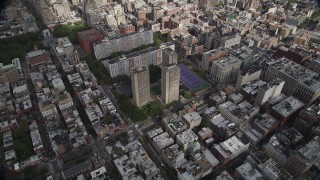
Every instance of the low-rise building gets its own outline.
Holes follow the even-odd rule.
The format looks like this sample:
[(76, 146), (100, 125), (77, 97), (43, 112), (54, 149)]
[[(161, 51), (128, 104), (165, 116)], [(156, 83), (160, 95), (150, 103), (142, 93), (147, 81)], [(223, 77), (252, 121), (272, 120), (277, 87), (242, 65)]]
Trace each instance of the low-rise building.
[(12, 132), (10, 131), (6, 131), (8, 132), (3, 133), (3, 147), (6, 148), (11, 147), (13, 145), (13, 141)]
[(186, 125), (187, 123), (188, 128), (191, 129), (200, 125), (202, 120), (201, 116), (196, 112), (190, 112), (192, 113), (188, 113), (183, 116), (182, 120)]
[(212, 130), (206, 127), (203, 127), (197, 134), (200, 140), (202, 141), (212, 137), (213, 134)]
[(34, 71), (38, 70), (38, 68), (42, 65), (46, 65), (52, 63), (52, 61), (51, 59), (45, 50), (36, 50), (34, 51), (28, 52), (26, 56), (26, 63), (29, 68), (31, 72)]
[[(137, 179), (143, 179), (144, 176), (148, 179), (152, 179), (161, 178), (160, 173), (154, 162), (152, 161), (141, 144), (138, 140), (134, 140), (128, 144), (123, 148), (127, 153), (119, 153), (119, 156), (113, 156), (117, 158), (113, 160), (115, 166), (121, 176), (122, 180)], [(110, 153), (111, 149), (116, 150), (116, 149), (111, 147), (107, 146), (107, 149)], [(121, 151), (121, 149), (118, 149), (122, 147), (122, 146), (118, 144), (117, 146), (117, 151)]]
[(263, 179), (263, 175), (254, 167), (248, 162), (246, 162), (244, 163), (238, 167), (237, 167), (235, 171), (235, 175), (236, 179), (240, 179), (253, 180)]
[(197, 141), (198, 141), (198, 136), (191, 130), (189, 129), (185, 131), (180, 134), (179, 133), (176, 137), (176, 142), (184, 151), (188, 149), (189, 145)]
[(5, 161), (8, 161), (16, 159), (16, 151), (15, 153), (14, 149), (7, 151), (5, 151)]
[(108, 175), (107, 176), (107, 171), (105, 166), (103, 166), (91, 172), (90, 173), (91, 179), (94, 180), (99, 180), (106, 179)]
[(147, 132), (146, 134), (149, 140), (150, 139), (151, 141), (152, 138), (163, 133), (163, 132), (162, 128), (158, 127), (160, 128), (156, 128)]
[(271, 116), (267, 114), (261, 114), (263, 115), (258, 114), (253, 120), (252, 123), (252, 127), (255, 129), (264, 136), (264, 137), (272, 132), (273, 132), (279, 127), (280, 121), (279, 121), (275, 119)]
[(218, 115), (213, 116), (210, 120), (211, 125), (214, 131), (214, 132), (218, 132), (219, 136), (221, 136), (220, 140), (224, 140), (230, 137), (235, 134), (235, 133), (238, 129), (236, 127), (235, 123), (233, 123), (227, 119), (222, 116), (221, 114), (216, 114)]
[(265, 178), (271, 180), (285, 179), (292, 180), (293, 178), (272, 159), (270, 158), (265, 162), (261, 164), (258, 165), (258, 167), (261, 171), (261, 172), (264, 177)]
[(243, 95), (239, 93), (234, 93), (228, 96), (228, 100), (235, 104), (240, 104), (238, 103), (242, 102), (243, 98)]
[(173, 144), (174, 144), (174, 140), (170, 137), (169, 138), (169, 134), (166, 132), (163, 133), (157, 136), (153, 137), (151, 142), (154, 147), (158, 152), (159, 153), (164, 149), (168, 147)]
[(48, 101), (46, 101), (38, 103), (39, 110), (43, 117), (45, 118), (54, 116), (58, 116), (58, 112), (56, 107), (52, 102)]
[(229, 162), (241, 154), (248, 150), (248, 149), (250, 145), (250, 141), (241, 134), (241, 136), (238, 132), (238, 135), (233, 136), (225, 141), (220, 143), (221, 144), (216, 144), (214, 145), (212, 150), (215, 157), (219, 160), (221, 164), (225, 164)]
[(57, 105), (60, 111), (63, 111), (72, 107), (73, 107), (74, 103), (73, 105), (73, 100), (70, 94), (71, 93), (65, 92), (63, 94), (59, 94), (56, 99)]
[(220, 175), (216, 177), (216, 180), (234, 180), (234, 179), (227, 171), (223, 171)]
[(249, 102), (245, 101), (244, 101), (237, 105), (229, 101), (219, 105), (218, 109), (221, 114), (235, 124), (240, 127), (247, 123), (250, 120), (258, 113), (259, 109), (256, 107), (252, 106)]
[(39, 130), (36, 122), (34, 121), (35, 122), (31, 122), (33, 123), (29, 125), (30, 134), (33, 146), (34, 152), (39, 152), (43, 150), (44, 148), (41, 138)]
[(286, 164), (287, 160), (293, 150), (290, 148), (296, 145), (303, 140), (303, 136), (296, 129), (292, 128), (283, 131), (271, 137), (268, 143), (264, 144), (264, 152), (270, 157), (274, 159), (277, 164), (281, 167), (282, 167)]
[(217, 106), (225, 102), (227, 99), (226, 93), (222, 91), (220, 91), (214, 94), (209, 97), (209, 104), (207, 105), (212, 106)]
[(182, 118), (175, 113), (170, 113), (164, 117), (162, 121), (165, 128), (166, 132), (168, 132), (171, 137), (174, 138), (175, 138), (176, 135), (185, 130), (188, 128), (186, 124), (182, 121)]
[(0, 63), (0, 81), (1, 85), (3, 83), (9, 82), (10, 83), (15, 83), (19, 82), (22, 78), (22, 70), (19, 58), (14, 58), (16, 59), (13, 59), (11, 64), (5, 65), (2, 64), (4, 63)]
[(276, 105), (272, 107), (270, 114), (279, 120), (282, 121), (282, 124), (288, 121), (293, 120), (292, 118), (297, 117), (300, 112), (304, 106), (304, 103), (303, 103), (297, 99), (291, 96), (282, 101)]
[(100, 108), (97, 104), (94, 104), (87, 106), (85, 109), (87, 115), (95, 131), (99, 137), (103, 138), (109, 133), (108, 126), (105, 125), (105, 122), (104, 115)]

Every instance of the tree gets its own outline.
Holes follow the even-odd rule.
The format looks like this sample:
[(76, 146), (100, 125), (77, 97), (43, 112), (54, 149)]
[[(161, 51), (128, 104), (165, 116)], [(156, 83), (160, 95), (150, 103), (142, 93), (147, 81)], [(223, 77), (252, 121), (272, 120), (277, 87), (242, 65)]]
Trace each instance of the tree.
[(159, 95), (161, 94), (161, 90), (159, 86), (157, 85), (155, 86), (151, 86), (150, 90), (152, 95), (154, 96)]
[(185, 91), (184, 96), (185, 98), (190, 99), (192, 96), (192, 92), (190, 91)]
[(110, 75), (108, 70), (101, 61), (97, 60), (92, 56), (86, 56), (86, 57), (82, 59), (85, 60), (88, 65), (90, 70), (94, 73), (94, 75), (108, 85), (112, 84), (112, 79)]
[(147, 104), (144, 108), (146, 109), (148, 115), (153, 117), (158, 116), (162, 113), (162, 110), (160, 104), (158, 102), (154, 101), (155, 102), (151, 102)]
[(132, 121), (137, 122), (145, 120), (147, 117), (147, 112), (143, 109), (141, 109), (132, 104), (131, 100), (127, 97), (123, 95), (119, 95), (115, 97), (118, 99), (118, 100), (120, 107), (124, 113), (128, 115), (132, 120)]
[(151, 84), (154, 83), (158, 82), (161, 78), (161, 68), (157, 66), (151, 64), (150, 66), (149, 64), (149, 70), (150, 82)]
[(130, 77), (126, 75), (119, 75), (117, 76), (112, 79), (113, 81), (113, 83), (130, 83)]
[(167, 42), (167, 34), (162, 34), (159, 32), (155, 32), (154, 35), (154, 44), (156, 45), (160, 45), (162, 43)]
[(306, 18), (302, 23), (297, 26), (299, 29), (303, 29), (307, 27), (308, 27), (308, 26), (310, 22), (310, 18)]
[(311, 17), (313, 19), (320, 17), (320, 10), (318, 10), (314, 12), (313, 13)]
[(30, 135), (30, 133), (29, 128), (27, 123), (21, 123), (19, 128), (13, 133), (13, 138), (14, 140), (13, 145), (14, 149), (16, 152), (18, 161), (21, 161), (26, 159), (32, 155), (34, 154), (32, 142)]
[(34, 47), (36, 45), (39, 49), (43, 48), (42, 42), (42, 37), (37, 33), (26, 33), (26, 34), (14, 36), (9, 38), (0, 39), (0, 62), (6, 64), (11, 63), (12, 59), (17, 58), (23, 59), (25, 56), (27, 52), (31, 51)]
[(60, 38), (61, 37), (69, 37), (70, 41), (74, 43), (78, 43), (77, 38), (77, 37), (76, 33), (82, 31), (89, 29), (82, 21), (78, 21), (80, 22), (76, 22), (62, 25), (62, 24), (59, 25), (55, 27), (54, 32), (53, 30), (53, 35), (56, 37)]

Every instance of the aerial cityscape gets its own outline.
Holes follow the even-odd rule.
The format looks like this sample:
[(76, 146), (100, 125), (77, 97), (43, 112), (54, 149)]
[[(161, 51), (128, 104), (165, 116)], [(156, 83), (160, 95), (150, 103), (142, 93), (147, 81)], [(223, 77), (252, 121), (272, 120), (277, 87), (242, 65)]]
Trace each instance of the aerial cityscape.
[(55, 180), (213, 180), (320, 180), (320, 1), (314, 0), (0, 0), (0, 179)]

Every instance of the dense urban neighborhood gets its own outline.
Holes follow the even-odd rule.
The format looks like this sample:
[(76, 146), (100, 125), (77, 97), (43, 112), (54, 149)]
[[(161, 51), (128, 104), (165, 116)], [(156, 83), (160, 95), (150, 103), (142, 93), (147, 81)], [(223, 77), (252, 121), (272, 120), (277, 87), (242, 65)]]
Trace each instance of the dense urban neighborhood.
[(263, 180), (315, 180), (320, 178), (320, 2), (315, 0), (6, 0), (0, 2), (0, 179), (36, 179), (56, 180), (60, 179), (125, 180)]

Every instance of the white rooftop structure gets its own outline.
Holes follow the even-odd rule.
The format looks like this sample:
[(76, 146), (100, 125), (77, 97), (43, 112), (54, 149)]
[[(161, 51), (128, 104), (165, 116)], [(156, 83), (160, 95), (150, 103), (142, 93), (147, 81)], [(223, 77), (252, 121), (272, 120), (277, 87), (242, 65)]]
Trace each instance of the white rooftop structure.
[(27, 54), (27, 58), (31, 58), (34, 57), (39, 56), (45, 53), (45, 50), (36, 50), (34, 51), (28, 52)]
[(263, 179), (263, 177), (261, 173), (256, 169), (248, 162), (246, 162), (240, 166), (237, 169), (236, 167), (236, 172), (240, 174), (242, 178), (244, 178), (246, 180), (254, 180)]
[(201, 123), (202, 118), (201, 117), (197, 112), (190, 112), (192, 113), (188, 113), (183, 116), (183, 120), (184, 120), (187, 125), (188, 123), (189, 128), (191, 129), (200, 125)]
[(161, 134), (152, 138), (153, 145), (154, 145), (157, 151), (161, 152), (161, 150), (165, 148), (170, 146), (170, 145), (174, 144), (174, 140), (170, 137), (169, 138), (169, 134), (166, 132), (165, 132)]
[(105, 167), (106, 166), (103, 166), (95, 170), (90, 173), (92, 179), (95, 180), (99, 180), (102, 179), (100, 180), (104, 179), (102, 178), (105, 177), (105, 174), (107, 171)]
[(163, 133), (163, 132), (162, 128), (158, 127), (160, 128), (156, 128), (152, 130), (151, 130), (146, 133), (148, 138), (150, 138), (150, 139), (158, 135)]
[(187, 130), (177, 135), (176, 138), (177, 144), (183, 147), (184, 151), (185, 150), (188, 148), (189, 144), (195, 141), (198, 141), (198, 137), (191, 129), (187, 129)]
[(8, 161), (13, 159), (16, 158), (16, 154), (14, 150), (8, 150), (10, 151), (6, 151), (5, 154), (5, 160)]

